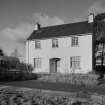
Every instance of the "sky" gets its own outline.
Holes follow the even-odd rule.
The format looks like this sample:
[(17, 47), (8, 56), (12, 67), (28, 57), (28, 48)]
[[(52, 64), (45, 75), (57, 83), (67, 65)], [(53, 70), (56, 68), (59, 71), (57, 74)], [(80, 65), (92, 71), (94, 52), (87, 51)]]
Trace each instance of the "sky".
[(105, 0), (0, 0), (0, 48), (2, 48), (3, 49), (5, 54), (9, 55), (15, 50), (13, 49), (18, 49), (19, 53), (23, 56), (25, 57), (25, 44), (26, 40), (30, 35), (34, 29), (36, 21), (37, 23), (38, 21), (41, 25), (41, 27), (63, 24), (82, 21), (89, 19), (88, 18), (89, 13), (94, 13), (96, 16), (96, 14), (105, 12)]

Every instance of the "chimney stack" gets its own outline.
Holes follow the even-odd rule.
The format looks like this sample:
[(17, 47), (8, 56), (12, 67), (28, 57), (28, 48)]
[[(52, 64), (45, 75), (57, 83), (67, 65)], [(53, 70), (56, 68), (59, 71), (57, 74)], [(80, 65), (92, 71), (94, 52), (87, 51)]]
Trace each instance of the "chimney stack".
[(40, 28), (40, 24), (37, 22), (35, 25), (35, 30), (39, 30)]
[(94, 22), (94, 14), (92, 13), (90, 13), (88, 17), (88, 23), (90, 23)]

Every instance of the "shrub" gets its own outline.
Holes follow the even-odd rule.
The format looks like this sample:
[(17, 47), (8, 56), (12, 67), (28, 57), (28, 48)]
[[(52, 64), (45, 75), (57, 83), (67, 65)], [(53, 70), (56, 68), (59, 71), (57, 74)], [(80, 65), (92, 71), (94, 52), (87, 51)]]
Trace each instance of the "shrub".
[(26, 80), (33, 79), (37, 79), (37, 78), (36, 74), (32, 75), (33, 67), (29, 64), (21, 63), (18, 58), (14, 57), (3, 56), (0, 61), (0, 80), (4, 81), (7, 80), (8, 81), (13, 80), (11, 81), (16, 80)]
[(28, 80), (35, 79), (35, 81), (38, 77), (38, 75), (37, 74), (33, 74), (32, 71), (33, 70), (32, 66), (24, 63), (17, 63), (15, 69), (10, 68), (12, 67), (8, 68), (0, 68), (1, 72), (0, 73), (0, 81), (15, 81)]
[(37, 80), (39, 77), (39, 75), (34, 73), (32, 73), (32, 79)]
[(96, 73), (100, 74), (101, 73), (105, 74), (105, 65), (97, 65), (96, 68)]

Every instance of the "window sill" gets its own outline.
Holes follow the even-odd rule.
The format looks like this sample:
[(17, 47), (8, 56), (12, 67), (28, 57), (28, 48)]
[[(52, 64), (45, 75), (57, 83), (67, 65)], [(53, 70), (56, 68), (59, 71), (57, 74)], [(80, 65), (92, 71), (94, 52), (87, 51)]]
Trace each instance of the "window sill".
[(60, 48), (58, 47), (51, 47), (54, 48)]
[(74, 48), (76, 47), (79, 47), (79, 45), (74, 45), (76, 46), (70, 46)]
[(76, 69), (80, 69), (78, 70), (82, 69), (80, 67), (76, 68), (70, 68), (75, 70)]
[(35, 48), (36, 50), (40, 50), (42, 48)]

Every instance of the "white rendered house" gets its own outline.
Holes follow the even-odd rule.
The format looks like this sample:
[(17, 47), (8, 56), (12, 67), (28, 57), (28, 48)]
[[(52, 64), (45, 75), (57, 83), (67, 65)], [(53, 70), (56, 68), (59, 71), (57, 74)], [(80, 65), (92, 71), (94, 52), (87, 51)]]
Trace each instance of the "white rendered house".
[(34, 30), (27, 40), (26, 43), (26, 62), (33, 65), (34, 69), (33, 73), (34, 72), (41, 73), (57, 73), (55, 72), (62, 73), (87, 73), (92, 71), (93, 69), (93, 46), (92, 24), (92, 15), (90, 15), (89, 18), (91, 20), (76, 23), (66, 24), (53, 26), (45, 27), (41, 28), (39, 24), (36, 25), (36, 30)]

